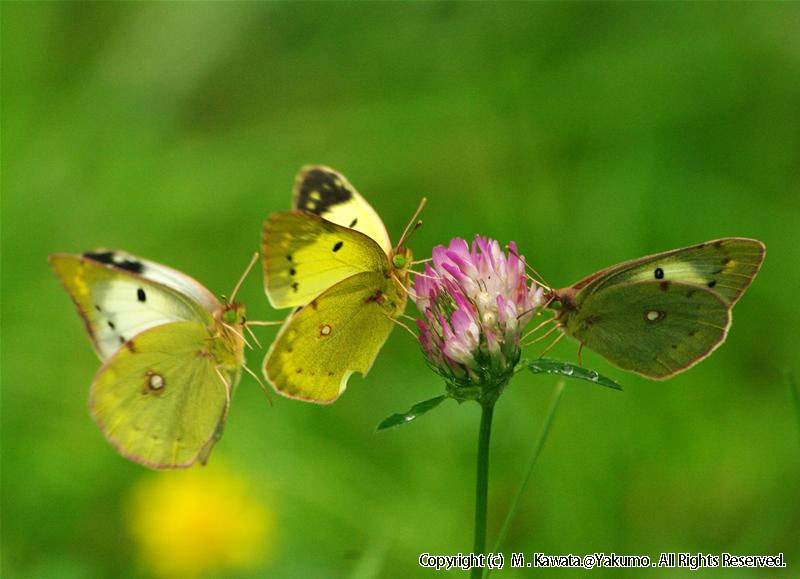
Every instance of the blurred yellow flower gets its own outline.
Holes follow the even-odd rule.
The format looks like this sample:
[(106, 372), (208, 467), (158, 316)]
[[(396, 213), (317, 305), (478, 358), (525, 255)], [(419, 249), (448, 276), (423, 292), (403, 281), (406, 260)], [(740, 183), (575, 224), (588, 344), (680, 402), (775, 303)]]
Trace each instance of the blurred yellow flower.
[(218, 458), (212, 466), (194, 468), (184, 471), (160, 472), (141, 479), (132, 490), (129, 514), (130, 529), (139, 547), (142, 564), (151, 575), (167, 578), (197, 577), (223, 571), (253, 567), (268, 558), (274, 546), (274, 517), (272, 512), (252, 494), (249, 482), (242, 475), (234, 473), (221, 465)]

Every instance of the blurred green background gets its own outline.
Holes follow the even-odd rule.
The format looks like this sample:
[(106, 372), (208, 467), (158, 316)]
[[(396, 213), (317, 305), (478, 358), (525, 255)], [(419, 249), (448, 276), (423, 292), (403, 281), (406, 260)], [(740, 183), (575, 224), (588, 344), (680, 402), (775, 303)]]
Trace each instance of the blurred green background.
[[(152, 485), (180, 485), (181, 473), (152, 473), (117, 456), (86, 412), (87, 389), (99, 364), (71, 303), (46, 263), (48, 253), (117, 247), (183, 270), (218, 294), (229, 292), (258, 243), (262, 221), (270, 212), (288, 208), (293, 175), (304, 162), (324, 163), (341, 170), (372, 203), (396, 238), (422, 195), (429, 197), (424, 226), (411, 241), (417, 258), (454, 236), (481, 234), (517, 241), (524, 255), (554, 286), (565, 286), (602, 267), (646, 254), (729, 235), (757, 237), (768, 245), (765, 267), (734, 311), (733, 329), (724, 347), (697, 367), (663, 384), (628, 375), (586, 351), (583, 362), (624, 384), (624, 394), (571, 382), (503, 552), (658, 554), (662, 552), (784, 554), (789, 568), (772, 572), (740, 570), (734, 576), (797, 576), (800, 563), (800, 430), (784, 371), (797, 371), (800, 203), (800, 7), (795, 4), (247, 3), (238, 4), (2, 3), (2, 572), (4, 577), (146, 577), (161, 572), (148, 561), (134, 532), (137, 491), (157, 513), (170, 512)], [(407, 333), (395, 331), (366, 379), (355, 376), (342, 400), (327, 408), (274, 397), (272, 408), (252, 378), (243, 376), (227, 427), (205, 470), (240, 482), (250, 490), (244, 509), (266, 513), (268, 532), (254, 535), (255, 551), (230, 568), (213, 561), (198, 569), (224, 577), (367, 577), (432, 576), (416, 563), (420, 554), (470, 552), (478, 406), (449, 403), (409, 427), (376, 433), (379, 420), (443, 390)], [(520, 375), (498, 405), (492, 447), (490, 499), (490, 546), (526, 466), (556, 379)], [(240, 292), (251, 319), (280, 319), (286, 312), (270, 311), (256, 272)], [(552, 354), (574, 361), (577, 347), (565, 339)], [(156, 525), (151, 534), (171, 550), (169, 530)], [(529, 577), (532, 571), (505, 568), (498, 577)], [(653, 576), (685, 576), (681, 569), (650, 571)], [(254, 351), (249, 365), (258, 370), (263, 354)], [(268, 344), (275, 330), (261, 327), (261, 339)], [(618, 570), (595, 570), (595, 576), (617, 576)]]

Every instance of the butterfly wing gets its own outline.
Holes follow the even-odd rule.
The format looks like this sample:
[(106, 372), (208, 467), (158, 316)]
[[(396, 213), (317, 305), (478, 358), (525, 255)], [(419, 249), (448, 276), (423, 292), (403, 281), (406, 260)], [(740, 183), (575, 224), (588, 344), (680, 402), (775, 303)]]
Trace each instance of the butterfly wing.
[(719, 294), (703, 286), (674, 282), (636, 281), (607, 287), (602, 290), (578, 295), (575, 310), (564, 310), (565, 314), (560, 320), (565, 332), (621, 368), (633, 371), (649, 378), (664, 379), (689, 368), (706, 357), (724, 341), (730, 322), (730, 307)]
[(269, 350), (264, 363), (264, 373), (270, 383), (283, 395), (317, 403), (332, 403), (344, 392), (349, 376), (354, 372), (367, 373), (393, 326), (390, 316), (395, 317), (405, 309), (406, 295), (394, 280), (379, 272), (363, 272), (351, 276), (336, 284), (306, 306), (300, 309), (288, 318)]
[(684, 248), (661, 253), (626, 262), (600, 271), (575, 284), (572, 288), (592, 293), (599, 292), (621, 283), (652, 280), (694, 284), (712, 289), (731, 307), (735, 304), (750, 284), (762, 265), (765, 254), (765, 245), (758, 240), (743, 238), (723, 238)]
[(262, 238), (262, 254), (266, 293), (273, 307), (278, 308), (305, 305), (330, 287), (348, 277), (365, 271), (388, 272), (389, 267), (388, 257), (376, 242), (362, 233), (326, 220), (316, 215), (296, 211), (273, 213), (266, 221)]
[(301, 169), (296, 178), (293, 194), (293, 208), (313, 213), (341, 226), (357, 230), (374, 240), (383, 250), (386, 255), (390, 254), (392, 247), (386, 228), (375, 210), (357, 191), (342, 174), (330, 168), (319, 165), (306, 165)]
[(209, 324), (213, 321), (211, 313), (222, 307), (208, 290), (188, 276), (172, 269), (119, 252), (103, 251), (80, 255), (58, 254), (49, 257), (51, 266), (74, 301), (87, 329), (97, 354), (104, 361), (112, 355), (129, 339), (145, 330), (159, 325), (182, 320), (194, 320)]
[(152, 468), (173, 468), (188, 467), (199, 459), (204, 461), (219, 436), (226, 416), (232, 390), (239, 373), (235, 365), (228, 364), (223, 373), (228, 387), (223, 382), (216, 368), (225, 366), (235, 354), (220, 355), (219, 343), (214, 341), (206, 326), (196, 321), (179, 321), (153, 327), (128, 340), (98, 371), (90, 391), (90, 411), (106, 438), (126, 458)]

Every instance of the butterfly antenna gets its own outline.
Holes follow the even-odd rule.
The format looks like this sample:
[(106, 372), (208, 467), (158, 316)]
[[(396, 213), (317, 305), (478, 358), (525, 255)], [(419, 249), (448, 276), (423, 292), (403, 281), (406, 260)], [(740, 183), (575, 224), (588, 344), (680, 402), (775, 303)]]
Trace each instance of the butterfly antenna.
[(432, 261), (432, 258), (427, 258), (427, 259), (411, 261), (410, 264), (411, 265), (418, 265), (426, 263)]
[(562, 333), (557, 337), (540, 353), (538, 357), (541, 358), (556, 345), (566, 334)]
[(257, 375), (250, 369), (245, 365), (243, 365), (243, 369), (254, 378), (262, 390), (266, 395), (269, 402), (270, 406), (273, 406), (273, 401), (271, 395), (269, 391)]
[(395, 324), (401, 327), (407, 331), (408, 333), (412, 335), (415, 340), (419, 339), (418, 338), (418, 337), (407, 325), (400, 321), (392, 317), (387, 314), (386, 317)]
[(510, 253), (514, 255), (519, 259), (522, 260), (525, 265), (526, 269), (530, 270), (536, 277), (530, 276), (539, 285), (543, 287), (549, 291), (552, 291), (552, 287), (548, 284), (544, 278), (536, 269), (529, 265), (523, 256), (521, 256), (515, 251), (507, 243), (506, 250)]
[(244, 272), (238, 281), (233, 290), (231, 294), (229, 302), (233, 302), (237, 293), (241, 286), (244, 280), (249, 273), (253, 267), (258, 258), (258, 254), (259, 253), (255, 252)]
[(579, 366), (583, 367), (582, 360), (582, 351), (584, 344), (581, 342), (579, 345), (577, 356)]
[(254, 326), (270, 326), (279, 325), (284, 323), (284, 321), (277, 320), (273, 321), (265, 320), (267, 321), (253, 320), (249, 320), (244, 324), (247, 326), (253, 325)]
[(420, 202), (417, 209), (409, 222), (405, 228), (394, 250), (395, 254), (399, 249), (416, 229), (420, 227), (423, 221), (417, 221), (417, 218), (428, 200), (424, 196)]

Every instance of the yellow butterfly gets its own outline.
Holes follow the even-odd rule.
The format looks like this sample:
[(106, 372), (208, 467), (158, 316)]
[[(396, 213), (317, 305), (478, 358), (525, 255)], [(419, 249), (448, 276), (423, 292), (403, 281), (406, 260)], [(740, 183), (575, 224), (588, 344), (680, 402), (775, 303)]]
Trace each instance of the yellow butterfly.
[(79, 255), (56, 254), (49, 257), (50, 264), (77, 307), (95, 349), (103, 364), (96, 374), (90, 390), (90, 412), (108, 441), (126, 458), (151, 468), (187, 468), (198, 460), (204, 463), (222, 432), (233, 392), (244, 364), (242, 329), (245, 323), (244, 307), (231, 301), (223, 305), (204, 286), (179, 271), (118, 251), (100, 250)]
[(273, 213), (265, 222), (262, 238), (262, 255), (266, 296), (274, 308), (297, 307), (287, 319), (264, 359), (263, 374), (278, 392), (289, 397), (317, 403), (332, 403), (343, 393), (352, 372), (367, 373), (406, 304), (411, 251), (401, 246), (412, 227), (413, 218), (396, 247), (392, 248), (385, 226), (375, 211), (342, 174), (323, 166), (304, 166), (297, 176), (293, 194), (293, 211)]

